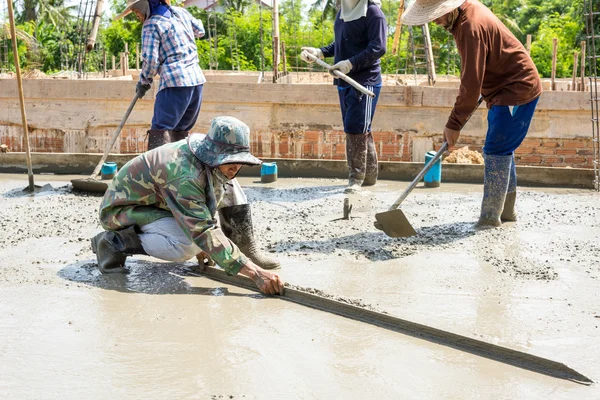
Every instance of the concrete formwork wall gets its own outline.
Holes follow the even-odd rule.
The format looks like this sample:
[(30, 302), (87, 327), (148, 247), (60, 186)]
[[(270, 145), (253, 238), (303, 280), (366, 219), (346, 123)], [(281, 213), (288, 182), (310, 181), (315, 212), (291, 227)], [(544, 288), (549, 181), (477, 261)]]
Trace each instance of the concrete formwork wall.
[[(210, 120), (217, 115), (232, 115), (246, 122), (252, 129), (252, 149), (258, 156), (268, 158), (345, 159), (345, 141), (336, 89), (330, 85), (299, 85), (209, 82), (205, 85), (202, 110), (194, 131), (206, 131)], [(32, 151), (86, 153), (102, 152), (134, 95), (135, 81), (82, 81), (24, 80), (24, 88)], [(422, 161), (426, 151), (438, 148), (441, 142), (441, 134), (457, 93), (455, 88), (439, 88), (400, 86), (383, 86), (373, 125), (373, 132), (381, 161)], [(517, 152), (517, 161), (522, 165), (592, 167), (592, 146), (590, 125), (589, 92), (545, 92), (542, 96), (527, 138)], [(0, 142), (9, 146), (11, 151), (23, 151), (21, 120), (15, 80), (0, 80)], [(146, 132), (152, 117), (154, 92), (150, 91), (136, 106), (115, 146), (114, 153), (134, 153), (146, 149)], [(481, 151), (487, 126), (487, 109), (482, 105), (462, 131), (460, 143)]]

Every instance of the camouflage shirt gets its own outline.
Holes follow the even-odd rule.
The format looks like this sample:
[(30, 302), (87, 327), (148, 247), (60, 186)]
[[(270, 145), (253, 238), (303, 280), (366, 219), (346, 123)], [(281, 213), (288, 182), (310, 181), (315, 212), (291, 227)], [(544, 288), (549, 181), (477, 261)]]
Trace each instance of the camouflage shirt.
[[(205, 168), (191, 152), (185, 141), (178, 141), (158, 148), (137, 156), (122, 167), (110, 184), (100, 206), (100, 221), (104, 229), (115, 231), (134, 225), (143, 226), (165, 217), (174, 217), (188, 237), (201, 249), (210, 255), (213, 260), (230, 274), (237, 274), (242, 267), (248, 263), (248, 258), (228, 239), (217, 225), (213, 215), (207, 204), (209, 187)], [(222, 191), (215, 187), (217, 194), (217, 202), (222, 199)], [(213, 180), (215, 186), (220, 184), (217, 180)]]

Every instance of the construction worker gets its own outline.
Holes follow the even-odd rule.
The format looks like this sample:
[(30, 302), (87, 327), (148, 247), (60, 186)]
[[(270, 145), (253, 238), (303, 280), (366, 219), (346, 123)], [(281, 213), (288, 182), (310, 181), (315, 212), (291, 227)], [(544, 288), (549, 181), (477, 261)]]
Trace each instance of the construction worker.
[(343, 80), (335, 78), (333, 83), (337, 85), (346, 141), (346, 153), (349, 172), (349, 182), (345, 192), (354, 192), (365, 186), (375, 185), (378, 175), (378, 163), (376, 149), (371, 130), (372, 122), (382, 84), (380, 58), (386, 53), (386, 41), (387, 25), (385, 16), (381, 10), (379, 1), (363, 0), (341, 0), (341, 8), (336, 17), (334, 25), (334, 42), (322, 48), (302, 47), (301, 58), (310, 64), (314, 60), (308, 57), (309, 53), (320, 59), (333, 56), (335, 62), (330, 71), (339, 70), (376, 94), (374, 98), (363, 95)]
[(126, 8), (116, 19), (121, 18), (133, 12), (142, 23), (142, 52), (143, 62), (139, 80), (136, 86), (137, 95), (142, 98), (150, 88), (156, 74), (160, 74), (160, 80), (155, 101), (151, 128), (148, 132), (148, 151), (167, 143), (185, 139), (197, 120), (201, 107), (203, 85), (206, 81), (199, 64), (197, 48), (195, 38), (203, 37), (205, 32), (202, 22), (193, 17), (188, 11), (180, 7), (170, 6), (168, 0), (129, 0)]
[[(260, 254), (254, 238), (249, 203), (235, 176), (243, 165), (258, 165), (262, 162), (249, 152), (249, 127), (233, 117), (217, 117), (212, 121), (207, 135), (193, 133), (188, 139), (165, 145), (139, 155), (124, 165), (111, 182), (102, 200), (99, 216), (101, 225), (106, 230), (91, 238), (93, 252), (97, 255), (98, 267), (102, 273), (125, 272), (125, 260), (128, 255), (145, 254), (168, 261), (181, 262), (196, 256), (201, 264), (207, 258), (214, 261), (227, 272), (233, 274), (241, 273), (253, 279), (261, 291), (269, 294), (281, 293), (283, 284), (278, 275), (265, 270), (279, 267), (279, 263)], [(220, 229), (215, 218), (219, 213)]]
[(408, 25), (422, 25), (432, 21), (448, 30), (454, 37), (461, 60), (461, 79), (459, 93), (444, 130), (444, 137), (450, 147), (455, 145), (465, 122), (475, 107), (481, 94), (488, 104), (488, 128), (483, 149), (485, 161), (484, 178), (484, 192), (480, 216), (477, 226), (483, 228), (500, 226), (503, 221), (516, 221), (517, 215), (515, 211), (517, 180), (514, 152), (522, 142), (528, 131), (542, 88), (540, 77), (534, 64), (525, 48), (503, 23), (486, 7), (476, 0), (417, 0), (403, 13), (402, 22)]

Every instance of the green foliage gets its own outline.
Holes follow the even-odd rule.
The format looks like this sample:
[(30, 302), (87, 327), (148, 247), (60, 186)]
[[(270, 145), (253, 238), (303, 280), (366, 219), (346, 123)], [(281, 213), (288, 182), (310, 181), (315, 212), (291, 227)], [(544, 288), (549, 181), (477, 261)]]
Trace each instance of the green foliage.
[[(224, 13), (207, 12), (194, 7), (187, 9), (202, 21), (207, 32), (205, 37), (197, 41), (200, 64), (203, 69), (215, 68), (218, 60), (218, 69), (272, 70), (273, 47), (271, 8), (261, 8), (254, 0), (221, 0), (219, 4), (227, 9)], [(531, 53), (541, 75), (548, 78), (551, 68), (552, 38), (559, 38), (557, 77), (566, 77), (571, 75), (574, 51), (579, 49), (579, 42), (584, 39), (582, 14), (583, 0), (482, 0), (523, 43), (529, 33), (533, 38)], [(21, 35), (18, 41), (21, 64), (24, 68), (39, 68), (48, 73), (71, 67), (82, 47), (82, 40), (79, 33), (80, 23), (76, 18), (76, 7), (66, 5), (74, 3), (61, 0), (25, 0), (17, 13)], [(321, 47), (333, 42), (333, 23), (336, 12), (334, 0), (283, 0), (280, 4), (280, 40), (285, 44), (287, 67), (301, 70), (321, 67), (308, 65), (299, 59), (300, 47), (305, 46)], [(103, 21), (98, 34), (95, 50), (86, 55), (88, 71), (100, 70), (103, 62), (102, 56), (104, 49), (109, 59), (124, 51), (127, 42), (130, 54), (130, 67), (135, 67), (135, 47), (141, 40), (141, 24), (132, 16), (121, 20)], [(412, 55), (408, 50), (408, 27), (403, 27), (397, 56), (391, 53), (399, 0), (382, 0), (382, 9), (388, 20), (388, 51), (381, 61), (383, 73), (413, 73)], [(447, 32), (434, 24), (430, 25), (437, 74), (459, 74), (460, 64), (453, 40)], [(127, 0), (110, 0), (113, 16), (125, 9)], [(424, 73), (424, 66), (418, 66), (418, 73)], [(421, 28), (414, 27), (415, 34)]]

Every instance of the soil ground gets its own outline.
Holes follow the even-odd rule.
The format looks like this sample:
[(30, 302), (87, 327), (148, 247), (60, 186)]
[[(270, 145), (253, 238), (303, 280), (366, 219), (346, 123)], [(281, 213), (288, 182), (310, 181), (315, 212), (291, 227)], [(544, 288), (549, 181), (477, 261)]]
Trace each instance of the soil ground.
[[(38, 184), (50, 182), (57, 190), (30, 196), (19, 191), (27, 185), (26, 175), (0, 175), (0, 398), (104, 399), (109, 394), (115, 398), (354, 399), (430, 398), (435, 399), (600, 399), (599, 385), (586, 386), (541, 375), (411, 337), (212, 281), (191, 272), (194, 262), (175, 265), (147, 257), (131, 257), (128, 261), (130, 275), (104, 277), (97, 272), (88, 238), (100, 230), (96, 217), (100, 197), (71, 192), (67, 183), (73, 177), (35, 176)], [(417, 188), (401, 206), (419, 235), (403, 239), (390, 239), (373, 227), (374, 213), (387, 209), (408, 183), (385, 181), (353, 198), (352, 220), (333, 220), (342, 216), (344, 181), (331, 179), (284, 179), (265, 185), (252, 178), (241, 178), (253, 208), (256, 235), (263, 250), (279, 258), (283, 265), (280, 274), (287, 282), (358, 300), (392, 315), (563, 362), (597, 382), (600, 378), (600, 205), (598, 193), (584, 190), (520, 188), (518, 200), (519, 221), (491, 231), (473, 230), (481, 198), (481, 185), (444, 184), (438, 189)]]

